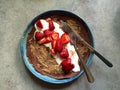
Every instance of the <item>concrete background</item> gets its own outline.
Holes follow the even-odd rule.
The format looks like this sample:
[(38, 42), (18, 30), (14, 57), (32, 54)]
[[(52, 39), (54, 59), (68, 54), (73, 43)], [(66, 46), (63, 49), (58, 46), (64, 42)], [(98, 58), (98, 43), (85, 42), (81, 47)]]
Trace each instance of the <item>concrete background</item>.
[[(0, 0), (0, 90), (54, 90), (52, 89), (61, 90), (114, 90), (120, 90), (120, 0)], [(114, 67), (112, 68), (108, 67), (95, 56), (94, 55), (93, 62), (90, 67), (90, 69), (95, 78), (95, 82), (91, 84), (89, 83), (88, 82), (85, 75), (73, 82), (69, 84), (59, 85), (53, 85), (47, 84), (43, 82), (31, 75), (25, 67), (20, 55), (19, 48), (19, 42), (23, 32), (25, 29), (27, 25), (34, 17), (43, 12), (49, 10), (55, 10), (53, 9), (58, 9), (67, 10), (72, 12), (82, 17), (88, 24), (93, 30), (95, 39), (95, 45), (96, 49), (104, 55), (107, 59), (113, 63)]]

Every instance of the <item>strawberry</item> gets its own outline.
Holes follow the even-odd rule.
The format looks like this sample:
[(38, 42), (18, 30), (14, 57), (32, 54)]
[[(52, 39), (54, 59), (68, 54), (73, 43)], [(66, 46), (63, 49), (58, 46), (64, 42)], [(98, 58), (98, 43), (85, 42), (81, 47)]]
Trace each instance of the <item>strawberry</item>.
[(36, 31), (38, 32), (35, 32), (35, 39), (38, 40), (42, 39), (44, 35), (44, 33), (40, 32)]
[(53, 48), (51, 49), (50, 50), (51, 54), (56, 54), (55, 50)]
[(63, 60), (61, 64), (62, 68), (62, 69), (66, 75), (67, 74), (74, 68), (74, 66), (71, 62), (71, 58), (66, 58), (68, 59)]
[(61, 52), (63, 48), (63, 45), (61, 39), (60, 38), (56, 40), (55, 51), (57, 52)]
[(68, 36), (65, 32), (63, 35), (62, 33), (61, 39), (63, 44), (66, 44), (71, 41), (70, 40), (69, 34)]
[(53, 31), (51, 31), (49, 29), (42, 31), (44, 32), (44, 36), (47, 37), (52, 35)]
[(41, 41), (40, 39), (38, 43), (41, 44), (43, 44), (47, 42), (46, 38), (45, 37), (41, 39)]
[(52, 40), (51, 43), (53, 50), (55, 48), (56, 44), (56, 40)]
[(68, 58), (69, 55), (68, 50), (69, 49), (63, 48), (61, 52), (60, 53), (60, 57), (63, 58)]
[(49, 30), (53, 31), (55, 28), (54, 24), (52, 20), (50, 20), (48, 21), (49, 25)]
[(51, 42), (52, 40), (52, 38), (50, 37), (46, 37), (47, 42)]
[(59, 33), (55, 32), (53, 33), (52, 34), (52, 39), (54, 39), (55, 40), (59, 38)]
[(52, 38), (51, 40), (51, 37), (45, 37), (41, 39), (41, 41), (40, 39), (38, 43), (41, 44), (45, 44), (49, 42), (51, 42)]
[(39, 19), (36, 23), (36, 26), (40, 28), (43, 28), (43, 26), (40, 20)]

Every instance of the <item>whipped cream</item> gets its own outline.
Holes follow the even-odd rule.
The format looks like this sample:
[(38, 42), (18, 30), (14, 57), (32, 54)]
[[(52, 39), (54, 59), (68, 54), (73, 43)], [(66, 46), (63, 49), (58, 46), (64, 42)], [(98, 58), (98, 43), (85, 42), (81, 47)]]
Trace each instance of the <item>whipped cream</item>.
[[(65, 47), (66, 48), (68, 49), (69, 57), (71, 58), (71, 62), (74, 66), (75, 67), (71, 70), (75, 72), (76, 72), (80, 71), (80, 67), (78, 63), (78, 60), (79, 58), (76, 51), (75, 50), (75, 49), (73, 45), (70, 44), (72, 43), (67, 43)], [(61, 29), (59, 24), (53, 21), (53, 23), (55, 27), (54, 31), (59, 33), (60, 38), (62, 35), (63, 33), (64, 35), (64, 31)], [(47, 29), (49, 29), (49, 25), (47, 21), (43, 19), (40, 20), (43, 26), (42, 30), (41, 28), (40, 31), (42, 32)], [(53, 55), (56, 60), (56, 62), (60, 65), (62, 61), (58, 54), (54, 55)], [(52, 48), (51, 43), (48, 43), (43, 45), (47, 46), (46, 47)], [(36, 23), (35, 26), (36, 31), (39, 31), (39, 27), (37, 27)]]

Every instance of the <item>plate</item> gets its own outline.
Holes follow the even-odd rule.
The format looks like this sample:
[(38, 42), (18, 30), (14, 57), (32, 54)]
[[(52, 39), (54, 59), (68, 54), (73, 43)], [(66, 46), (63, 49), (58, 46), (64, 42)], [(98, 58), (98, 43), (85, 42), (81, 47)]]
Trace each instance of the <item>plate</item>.
[[(37, 20), (41, 18), (44, 18), (50, 15), (56, 14), (65, 15), (72, 16), (72, 17), (77, 19), (81, 21), (87, 29), (89, 31), (91, 38), (91, 44), (93, 48), (94, 46), (94, 38), (93, 33), (91, 29), (83, 19), (76, 15), (71, 12), (62, 10), (49, 10), (51, 11), (47, 11), (39, 15), (34, 18), (33, 19), (28, 25), (24, 31), (22, 37), (20, 41), (20, 50), (23, 61), (26, 66), (31, 73), (35, 76), (41, 80), (42, 80), (48, 83), (55, 84), (62, 84), (71, 82), (80, 77), (84, 72), (83, 68), (78, 75), (77, 73), (77, 75), (70, 78), (64, 79), (59, 79), (61, 80), (53, 78), (52, 78), (48, 76), (40, 74), (40, 73), (36, 71), (34, 67), (33, 67), (31, 63), (30, 64), (27, 56), (26, 53), (26, 43), (28, 34), (32, 29), (32, 28)], [(94, 54), (92, 53), (91, 52), (86, 62), (86, 65), (89, 67), (92, 61), (92, 58)]]

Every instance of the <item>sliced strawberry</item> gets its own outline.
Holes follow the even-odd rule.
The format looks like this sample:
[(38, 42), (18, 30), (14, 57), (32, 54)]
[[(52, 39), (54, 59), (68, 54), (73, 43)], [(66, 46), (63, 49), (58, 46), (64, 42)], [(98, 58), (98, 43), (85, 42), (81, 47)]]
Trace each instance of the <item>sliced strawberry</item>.
[(62, 33), (61, 39), (63, 44), (66, 44), (71, 41), (70, 40), (69, 34), (68, 36), (65, 32), (63, 35)]
[(74, 68), (74, 66), (71, 62), (71, 58), (66, 58), (68, 59), (63, 60), (61, 64), (62, 68), (62, 69), (66, 75), (68, 73)]
[(55, 32), (53, 33), (52, 34), (52, 39), (54, 39), (55, 40), (59, 38), (59, 33)]
[(51, 54), (56, 54), (55, 50), (53, 48), (51, 49), (50, 50)]
[(38, 43), (41, 44), (45, 44), (49, 42), (51, 42), (52, 38), (51, 40), (51, 37), (45, 37), (41, 39), (41, 41), (40, 39)]
[(42, 31), (44, 32), (44, 36), (47, 37), (51, 36), (53, 32), (54, 31), (50, 31), (49, 29)]
[(36, 31), (38, 32), (35, 32), (35, 39), (38, 40), (42, 39), (44, 35), (44, 33), (40, 32)]
[(53, 50), (55, 48), (56, 44), (56, 40), (52, 40), (51, 43)]
[(49, 25), (49, 30), (53, 31), (55, 28), (54, 24), (52, 20), (50, 20), (48, 21)]
[(52, 38), (50, 37), (46, 37), (47, 42), (51, 42), (52, 40)]
[(39, 19), (36, 23), (37, 27), (42, 28), (43, 28), (43, 26), (40, 20)]
[(47, 42), (46, 38), (45, 37), (41, 39), (41, 41), (40, 39), (38, 43), (41, 44), (43, 44)]
[(61, 52), (60, 53), (60, 57), (63, 58), (68, 58), (69, 55), (68, 50), (69, 49), (63, 48)]
[(56, 40), (55, 51), (57, 52), (61, 52), (63, 48), (62, 40), (60, 38)]

